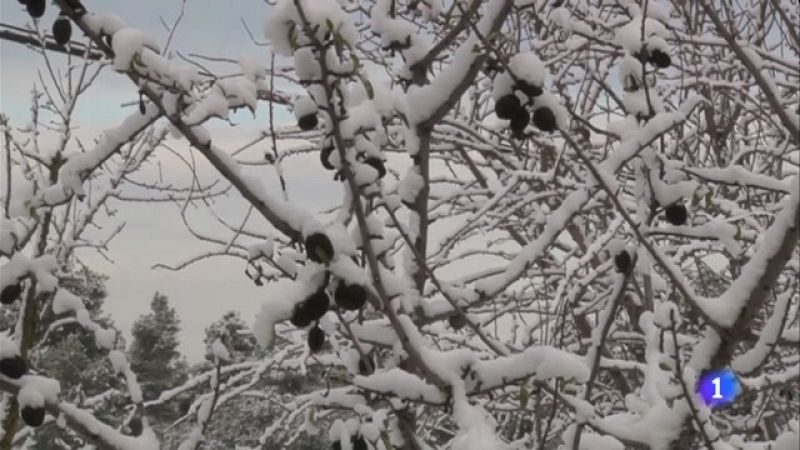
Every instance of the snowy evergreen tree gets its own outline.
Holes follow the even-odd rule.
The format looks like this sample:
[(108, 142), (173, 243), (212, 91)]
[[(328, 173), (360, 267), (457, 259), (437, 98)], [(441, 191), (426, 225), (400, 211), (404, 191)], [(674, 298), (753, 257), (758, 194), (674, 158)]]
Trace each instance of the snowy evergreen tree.
[[(131, 368), (137, 376), (145, 400), (154, 400), (163, 392), (183, 382), (186, 378), (188, 365), (178, 349), (179, 345), (178, 336), (180, 329), (180, 321), (165, 295), (155, 292), (150, 305), (150, 312), (139, 317), (134, 323), (131, 330), (132, 341), (128, 352)], [(153, 409), (158, 412), (161, 419), (166, 420), (175, 416), (178, 412), (175, 405), (170, 405)]]
[(235, 311), (229, 311), (224, 314), (223, 317), (213, 323), (206, 328), (204, 342), (206, 349), (206, 359), (213, 362), (214, 358), (212, 344), (218, 339), (225, 345), (230, 352), (234, 361), (238, 361), (254, 357), (258, 352), (257, 342), (252, 334), (251, 327), (243, 321), (239, 313)]

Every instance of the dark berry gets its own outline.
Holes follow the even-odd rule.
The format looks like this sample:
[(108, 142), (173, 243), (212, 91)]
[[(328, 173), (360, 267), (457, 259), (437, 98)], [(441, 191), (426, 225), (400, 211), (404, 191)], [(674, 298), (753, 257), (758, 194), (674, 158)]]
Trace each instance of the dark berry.
[(317, 113), (313, 113), (311, 114), (307, 114), (301, 117), (298, 121), (298, 125), (301, 130), (308, 131), (312, 130), (317, 127), (318, 123)]
[(333, 259), (334, 253), (333, 245), (328, 237), (322, 233), (314, 233), (307, 237), (305, 241), (305, 248), (307, 256), (310, 260), (321, 264), (325, 264), (329, 262)]
[(518, 97), (513, 94), (507, 94), (496, 101), (495, 106), (495, 114), (501, 119), (510, 119), (516, 115), (521, 108), (521, 103)]
[(324, 168), (328, 170), (335, 170), (335, 166), (332, 165), (329, 161), (330, 156), (336, 148), (332, 146), (328, 146), (323, 148), (320, 152), (320, 160)]
[(325, 334), (317, 325), (309, 330), (307, 338), (307, 343), (311, 352), (315, 353), (321, 350), (325, 342)]
[(386, 169), (384, 164), (382, 160), (376, 157), (369, 157), (364, 160), (364, 163), (376, 169), (379, 173), (379, 179), (381, 179), (387, 174)]
[(549, 107), (544, 106), (534, 109), (533, 118), (533, 123), (536, 127), (542, 131), (549, 132), (555, 131), (557, 128), (556, 122), (556, 118), (552, 110)]
[(375, 366), (373, 361), (368, 357), (364, 357), (359, 360), (358, 366), (359, 374), (363, 376), (368, 376), (374, 373)]
[(135, 416), (130, 419), (127, 425), (128, 431), (131, 436), (140, 436), (143, 430), (143, 422), (139, 416)]
[(525, 135), (524, 131), (530, 122), (530, 115), (527, 110), (521, 109), (511, 118), (510, 127), (514, 137), (519, 140), (524, 139)]
[(27, 371), (27, 365), (20, 355), (13, 356), (0, 359), (0, 374), (12, 379), (20, 379)]
[(681, 202), (677, 202), (667, 206), (664, 210), (665, 216), (668, 222), (676, 226), (684, 225), (686, 222), (688, 217), (688, 213), (685, 205)]
[(451, 328), (455, 330), (459, 330), (463, 328), (467, 323), (466, 319), (463, 315), (459, 314), (454, 314), (448, 317), (448, 322)]
[(521, 91), (530, 98), (541, 96), (543, 92), (542, 88), (536, 85), (527, 82), (521, 79), (515, 86), (515, 88)]
[(655, 66), (659, 68), (668, 68), (671, 64), (671, 60), (670, 56), (666, 53), (658, 49), (655, 49), (650, 52), (649, 57), (649, 62)]
[(21, 416), (25, 424), (32, 427), (37, 427), (41, 425), (44, 421), (45, 415), (45, 411), (44, 407), (38, 407), (24, 406), (21, 411)]
[(366, 304), (366, 291), (363, 286), (356, 284), (348, 284), (342, 281), (337, 287), (334, 293), (334, 299), (336, 304), (341, 308), (347, 310), (359, 310)]
[(293, 314), (290, 320), (291, 324), (298, 328), (303, 328), (311, 324), (312, 320), (309, 313), (303, 306), (303, 303), (295, 307)]
[(182, 416), (188, 414), (189, 411), (191, 407), (192, 402), (188, 399), (185, 398), (180, 401), (179, 406), (179, 411), (181, 415)]
[(146, 108), (143, 94), (140, 90), (139, 97), (139, 111), (141, 115), (145, 115), (146, 113)]
[(626, 273), (630, 270), (632, 261), (630, 253), (626, 250), (622, 250), (614, 256), (614, 263), (616, 267), (617, 272), (622, 273)]
[(351, 439), (351, 442), (353, 450), (368, 450), (367, 442), (366, 441), (363, 436), (359, 435)]
[(330, 301), (328, 294), (324, 290), (320, 290), (309, 296), (304, 302), (303, 307), (308, 315), (311, 319), (311, 321), (315, 321), (321, 319), (329, 309)]
[(9, 285), (0, 292), (0, 303), (7, 305), (11, 304), (19, 298), (22, 292), (23, 288), (21, 283)]
[(65, 16), (59, 15), (53, 24), (52, 30), (54, 39), (57, 44), (61, 46), (65, 46), (70, 41), (72, 32), (72, 28), (70, 20)]
[(46, 0), (27, 0), (27, 10), (29, 14), (32, 18), (37, 19), (43, 16), (46, 8)]

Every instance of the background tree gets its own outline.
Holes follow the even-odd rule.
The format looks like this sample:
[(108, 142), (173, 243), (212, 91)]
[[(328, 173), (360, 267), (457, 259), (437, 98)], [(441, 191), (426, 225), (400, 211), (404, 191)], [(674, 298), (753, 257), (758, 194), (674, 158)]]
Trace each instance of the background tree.
[(214, 322), (205, 329), (205, 337), (203, 341), (206, 348), (206, 360), (213, 362), (214, 358), (212, 344), (218, 339), (227, 347), (234, 361), (246, 360), (254, 358), (258, 352), (257, 344), (251, 330), (251, 326), (245, 323), (237, 311), (228, 311), (221, 318)]
[[(136, 374), (141, 385), (144, 400), (152, 400), (158, 398), (161, 392), (180, 384), (186, 379), (187, 363), (178, 350), (179, 342), (177, 336), (180, 330), (180, 321), (165, 295), (155, 292), (150, 305), (150, 312), (139, 317), (134, 323), (131, 330), (132, 341), (128, 351), (131, 367)], [(159, 412), (169, 417), (177, 413), (175, 408), (160, 408)]]

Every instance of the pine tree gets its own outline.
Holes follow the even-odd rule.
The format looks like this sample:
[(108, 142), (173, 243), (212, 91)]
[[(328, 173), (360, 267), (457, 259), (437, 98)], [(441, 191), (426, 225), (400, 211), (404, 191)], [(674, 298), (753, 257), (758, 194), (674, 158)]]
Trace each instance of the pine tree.
[(218, 320), (214, 322), (206, 328), (204, 341), (206, 348), (206, 358), (209, 362), (214, 360), (213, 354), (211, 350), (211, 346), (216, 339), (220, 339), (230, 352), (233, 359), (238, 360), (249, 357), (254, 356), (258, 349), (255, 339), (250, 330), (250, 328), (243, 320), (238, 312), (232, 311), (228, 311)]
[(139, 317), (132, 326), (132, 341), (129, 351), (129, 359), (133, 370), (136, 374), (141, 385), (143, 394), (145, 400), (157, 398), (162, 391), (173, 387), (185, 380), (187, 371), (187, 364), (178, 350), (179, 341), (177, 336), (180, 329), (180, 322), (174, 309), (169, 304), (166, 296), (156, 292), (151, 303), (151, 311)]
[[(107, 392), (119, 383), (107, 361), (106, 350), (98, 348), (92, 333), (86, 331), (76, 323), (70, 323), (50, 330), (50, 326), (54, 321), (63, 318), (54, 314), (50, 308), (42, 310), (42, 335), (48, 330), (47, 338), (33, 355), (37, 368), (51, 376), (58, 378), (63, 396), (70, 401), (80, 404), (85, 399)], [(80, 297), (92, 319), (106, 327), (114, 329), (113, 323), (102, 310), (107, 293), (105, 283), (108, 277), (85, 267), (61, 279), (61, 287)], [(36, 450), (49, 450), (67, 448), (81, 448), (85, 444), (85, 440), (59, 427), (53, 422), (37, 429), (29, 448)], [(120, 409), (119, 398), (113, 396), (105, 396), (105, 401), (95, 404), (93, 408), (97, 415), (113, 425)]]

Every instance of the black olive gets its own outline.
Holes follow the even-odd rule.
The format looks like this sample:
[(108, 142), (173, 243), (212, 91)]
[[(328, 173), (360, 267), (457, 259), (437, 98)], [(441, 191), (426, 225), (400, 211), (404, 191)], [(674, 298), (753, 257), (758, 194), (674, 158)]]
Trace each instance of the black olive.
[(324, 168), (328, 170), (335, 170), (335, 166), (332, 165), (329, 161), (330, 156), (336, 148), (332, 146), (322, 148), (320, 152), (320, 160)]
[(669, 67), (671, 64), (671, 60), (670, 56), (666, 53), (658, 49), (654, 49), (649, 55), (649, 62), (655, 66), (663, 69)]
[(179, 411), (182, 416), (188, 414), (189, 411), (191, 407), (191, 401), (185, 398), (180, 401), (179, 406)]
[(299, 118), (298, 122), (298, 126), (301, 130), (308, 131), (312, 130), (317, 127), (318, 123), (317, 113), (312, 113), (310, 114), (306, 114)]
[(307, 237), (305, 241), (305, 248), (307, 256), (310, 260), (318, 263), (325, 264), (331, 261), (334, 256), (334, 251), (333, 246), (329, 238), (324, 233), (314, 233)]
[(320, 290), (309, 296), (304, 302), (303, 307), (308, 315), (311, 319), (311, 321), (315, 321), (321, 319), (329, 309), (330, 301), (328, 294), (324, 290)]
[(54, 39), (57, 44), (61, 46), (65, 46), (69, 42), (71, 38), (72, 30), (71, 23), (68, 17), (61, 15), (59, 15), (56, 19), (53, 24), (52, 30)]
[(466, 318), (462, 315), (457, 313), (448, 317), (448, 322), (451, 328), (455, 330), (459, 330), (463, 328), (467, 323)]
[(0, 294), (0, 304), (8, 305), (19, 299), (23, 289), (22, 283), (17, 283), (5, 287)]
[(307, 338), (307, 343), (311, 352), (315, 353), (321, 350), (325, 342), (325, 333), (317, 325), (309, 330)]
[(29, 14), (32, 18), (37, 19), (43, 16), (46, 8), (46, 0), (27, 0), (26, 7), (27, 5), (27, 10)]
[(521, 108), (521, 102), (517, 96), (513, 94), (507, 94), (496, 101), (495, 106), (495, 112), (499, 119), (510, 119), (516, 115)]
[(334, 302), (341, 308), (347, 310), (359, 310), (365, 305), (367, 296), (365, 288), (363, 286), (356, 284), (347, 285), (343, 280), (337, 287), (334, 293)]
[(364, 160), (365, 164), (369, 165), (374, 168), (379, 172), (379, 179), (381, 179), (385, 176), (387, 172), (384, 164), (382, 160), (376, 157), (369, 157)]
[(686, 223), (688, 216), (688, 212), (685, 206), (682, 202), (676, 202), (666, 207), (664, 210), (667, 221), (676, 226), (684, 225)]
[(140, 436), (143, 430), (143, 423), (140, 417), (135, 416), (130, 419), (127, 425), (129, 432), (131, 436)]
[(523, 92), (527, 97), (532, 98), (537, 97), (543, 94), (543, 89), (536, 85), (527, 82), (523, 80), (521, 80), (516, 83), (515, 88)]
[(617, 272), (622, 273), (626, 273), (630, 270), (631, 266), (632, 260), (630, 253), (626, 250), (622, 250), (614, 256), (614, 261), (616, 268)]
[(20, 379), (27, 371), (27, 366), (23, 358), (18, 355), (16, 355), (0, 359), (0, 374), (12, 379)]
[(146, 113), (146, 106), (145, 106), (143, 93), (140, 90), (139, 97), (139, 111), (141, 115), (145, 115)]
[(301, 303), (294, 308), (293, 314), (290, 320), (291, 324), (298, 328), (303, 328), (311, 324), (312, 320), (311, 314), (305, 306), (305, 303)]
[(359, 360), (358, 366), (359, 374), (363, 376), (368, 376), (374, 373), (375, 367), (374, 361), (373, 361), (368, 357), (364, 357)]
[(45, 411), (44, 407), (36, 407), (26, 406), (21, 409), (21, 416), (25, 424), (32, 427), (37, 427), (41, 425), (44, 421), (45, 415)]
[(556, 118), (552, 110), (549, 107), (544, 106), (534, 109), (533, 118), (533, 124), (539, 129), (546, 132), (551, 132), (557, 130)]
[(351, 439), (351, 442), (353, 450), (368, 450), (367, 444), (365, 439), (364, 438), (364, 437), (359, 435)]
[(521, 109), (512, 117), (510, 125), (514, 137), (519, 140), (524, 139), (525, 135), (524, 131), (527, 126), (530, 122), (530, 115), (527, 110)]

